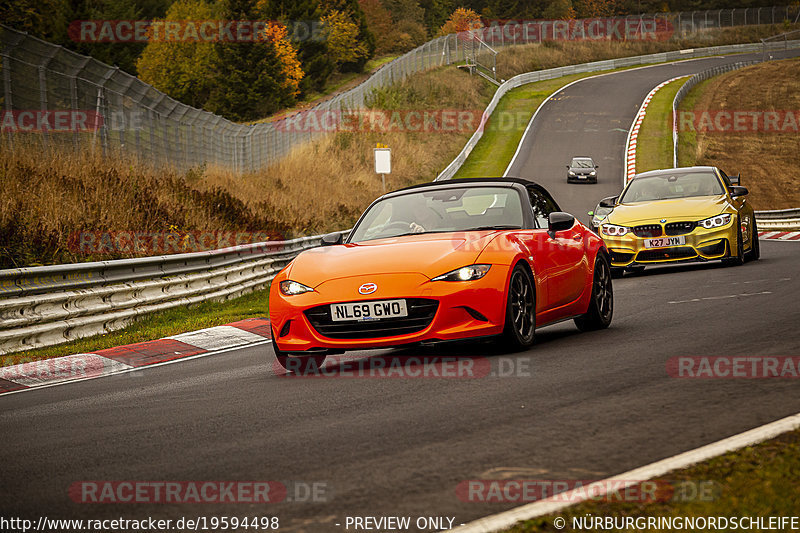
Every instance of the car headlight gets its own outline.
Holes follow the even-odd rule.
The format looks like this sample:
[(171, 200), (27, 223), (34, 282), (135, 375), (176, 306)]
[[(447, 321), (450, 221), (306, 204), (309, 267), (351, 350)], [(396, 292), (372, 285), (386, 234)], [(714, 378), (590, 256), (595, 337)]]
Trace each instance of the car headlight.
[(592, 170), (590, 173), (591, 176), (595, 176), (597, 174), (595, 170)]
[(574, 171), (570, 170), (568, 174), (572, 176), (574, 176), (577, 174)]
[(431, 280), (433, 281), (468, 281), (480, 279), (490, 270), (491, 265), (485, 264), (476, 264), (474, 265), (466, 266), (436, 277)]
[(710, 229), (727, 225), (731, 219), (731, 214), (726, 213), (718, 215), (702, 220), (697, 224), (706, 229)]
[(623, 236), (631, 232), (631, 228), (612, 224), (604, 224), (601, 226), (604, 234), (611, 236)]
[(282, 294), (288, 296), (296, 295), (301, 294), (307, 292), (313, 291), (313, 289), (307, 286), (292, 280), (286, 280), (280, 282), (279, 287)]

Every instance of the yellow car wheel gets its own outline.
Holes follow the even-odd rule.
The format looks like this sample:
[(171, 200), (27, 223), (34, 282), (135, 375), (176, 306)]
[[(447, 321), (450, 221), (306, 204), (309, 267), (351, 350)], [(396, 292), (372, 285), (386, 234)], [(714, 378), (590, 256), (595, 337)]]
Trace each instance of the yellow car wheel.
[(735, 255), (733, 249), (731, 249), (731, 257), (723, 260), (723, 263), (729, 266), (739, 266), (743, 264), (745, 256), (743, 246), (743, 238), (741, 229), (741, 225), (737, 217), (736, 224), (738, 229), (737, 233), (737, 237)]

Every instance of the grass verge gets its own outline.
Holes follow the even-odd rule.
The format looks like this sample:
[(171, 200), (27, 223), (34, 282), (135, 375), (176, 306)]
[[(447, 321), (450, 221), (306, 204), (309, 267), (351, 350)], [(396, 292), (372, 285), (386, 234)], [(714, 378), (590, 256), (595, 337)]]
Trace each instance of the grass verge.
[(462, 166), (456, 174), (455, 178), (502, 176), (512, 157), (533, 114), (540, 104), (548, 98), (556, 91), (573, 81), (596, 74), (579, 74), (527, 84), (511, 90), (502, 97), (491, 117), (486, 124), (484, 133)]
[(83, 338), (53, 346), (12, 353), (0, 356), (0, 366), (7, 366), (20, 363), (100, 350), (133, 343), (148, 341), (182, 333), (225, 324), (248, 318), (267, 317), (269, 292), (265, 290), (259, 290), (239, 297), (219, 302), (207, 302), (189, 307), (182, 306), (148, 315), (124, 328), (110, 333)]
[[(679, 162), (680, 166), (709, 165), (720, 167), (729, 174), (741, 173), (741, 183), (751, 191), (748, 198), (756, 210), (797, 208), (800, 204), (800, 194), (793, 171), (800, 163), (800, 59), (795, 58), (762, 63), (720, 75), (699, 84), (692, 89), (679, 107)], [(777, 118), (776, 122), (769, 122), (769, 115)], [(737, 111), (741, 120), (735, 122)]]
[(683, 77), (662, 87), (652, 98), (647, 108), (645, 117), (639, 131), (636, 155), (636, 172), (641, 172), (658, 169), (669, 168), (673, 167), (672, 106), (675, 95), (689, 77)]
[[(723, 517), (749, 517), (796, 516), (799, 504), (797, 488), (800, 484), (800, 430), (795, 430), (763, 443), (732, 452), (688, 468), (669, 473), (661, 479), (669, 481), (672, 486), (713, 487), (692, 497), (689, 489), (655, 501), (641, 503), (602, 501), (585, 502), (567, 509), (560, 513), (520, 523), (507, 531), (511, 533), (541, 533), (587, 531), (573, 527), (573, 518), (596, 517)], [(559, 529), (553, 524), (556, 517), (566, 519), (566, 527)], [(688, 528), (682, 531), (699, 531), (704, 530)]]

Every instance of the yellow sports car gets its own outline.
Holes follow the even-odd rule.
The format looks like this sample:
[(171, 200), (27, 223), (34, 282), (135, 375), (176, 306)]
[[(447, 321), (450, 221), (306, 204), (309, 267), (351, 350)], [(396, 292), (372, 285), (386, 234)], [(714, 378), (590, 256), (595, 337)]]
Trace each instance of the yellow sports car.
[(732, 265), (742, 264), (746, 259), (758, 259), (760, 255), (756, 222), (752, 206), (746, 200), (747, 188), (739, 185), (739, 176), (729, 177), (717, 167), (689, 167), (651, 171), (635, 175), (619, 196), (607, 198), (600, 202), (600, 207), (613, 209), (601, 223), (600, 233), (610, 252), (612, 271), (618, 275), (625, 271), (638, 271), (649, 265), (679, 262), (719, 260)]

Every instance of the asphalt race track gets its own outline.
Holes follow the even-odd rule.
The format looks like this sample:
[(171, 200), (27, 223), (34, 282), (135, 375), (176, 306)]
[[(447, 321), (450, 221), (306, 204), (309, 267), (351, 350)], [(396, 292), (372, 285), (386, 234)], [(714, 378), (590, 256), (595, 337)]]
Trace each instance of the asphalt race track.
[[(760, 59), (761, 54), (745, 54), (699, 59), (634, 69), (592, 78), (571, 85), (546, 102), (538, 114), (534, 123), (524, 138), (522, 148), (506, 175), (527, 178), (545, 185), (565, 211), (573, 213), (588, 223), (587, 212), (595, 208), (598, 200), (618, 194), (622, 188), (624, 165), (623, 153), (629, 129), (642, 102), (649, 92), (661, 82), (677, 77), (697, 73), (723, 64)], [(566, 166), (574, 156), (591, 156), (598, 166), (598, 184), (567, 184)], [(773, 57), (792, 57), (798, 55), (798, 51), (774, 53)], [(729, 174), (737, 174), (737, 169), (722, 168)], [(747, 185), (747, 176), (742, 176), (742, 185)]]
[[(800, 348), (800, 244), (762, 240), (762, 260), (736, 268), (712, 264), (656, 268), (615, 281), (615, 319), (609, 330), (582, 334), (569, 322), (539, 330), (536, 346), (526, 353), (502, 354), (486, 344), (451, 347), (441, 352), (419, 350), (362, 352), (356, 357), (390, 354), (488, 356), (495, 375), (473, 379), (445, 378), (411, 379), (289, 378), (272, 371), (272, 348), (261, 346), (122, 375), (0, 397), (2, 480), (0, 502), (3, 516), (66, 518), (171, 518), (207, 516), (278, 516), (281, 531), (344, 531), (346, 516), (447, 516), (458, 524), (520, 504), (461, 501), (455, 491), (460, 482), (473, 479), (594, 479), (613, 475), (709, 443), (800, 411), (800, 392), (796, 379), (682, 379), (668, 376), (667, 361), (677, 356), (798, 356)], [(511, 174), (532, 177), (549, 188), (565, 210), (584, 215), (600, 199), (621, 189), (623, 144), (631, 121), (646, 92), (663, 80), (742, 57), (723, 57), (645, 68), (576, 83), (544, 107)], [(313, 502), (295, 501), (271, 504), (75, 504), (67, 493), (72, 483), (90, 480), (129, 481), (277, 480), (291, 487), (317, 484), (326, 490)], [(600, 164), (598, 185), (567, 185), (564, 166), (572, 155), (591, 155)]]

